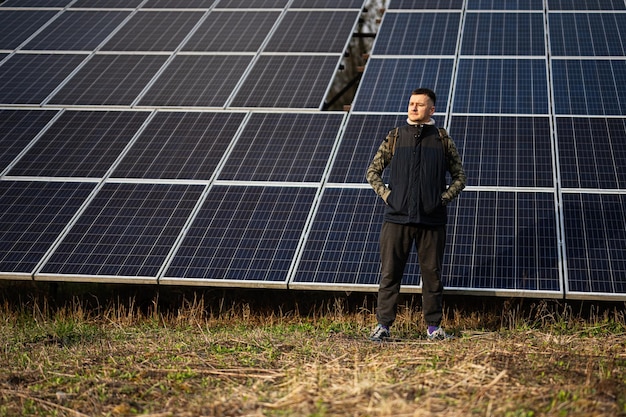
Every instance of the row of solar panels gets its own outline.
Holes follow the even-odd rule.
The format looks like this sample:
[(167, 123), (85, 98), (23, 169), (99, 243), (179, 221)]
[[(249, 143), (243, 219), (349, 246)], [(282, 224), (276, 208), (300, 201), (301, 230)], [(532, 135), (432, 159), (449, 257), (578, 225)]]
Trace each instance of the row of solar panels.
[[(206, 8), (214, 7), (225, 8), (282, 8), (286, 6), (305, 8), (346, 8), (359, 7), (364, 3), (356, 0), (17, 0), (5, 0), (1, 5), (7, 7), (44, 7), (61, 8), (67, 6), (81, 8)], [(431, 9), (438, 10), (448, 9), (487, 10), (543, 10), (545, 6), (550, 10), (625, 10), (626, 6), (623, 0), (547, 0), (544, 7), (544, 0), (393, 0), (386, 6), (390, 9), (417, 10)]]
[[(30, 51), (97, 51), (101, 52), (118, 51), (171, 52), (255, 52), (262, 47), (265, 52), (280, 53), (297, 52), (342, 53), (358, 15), (354, 9), (331, 10), (291, 9), (285, 12), (280, 9), (245, 11), (226, 10), (198, 11), (112, 10), (100, 11), (67, 9), (63, 11), (45, 10), (4, 10), (0, 8), (0, 21), (1, 25), (0, 49)], [(312, 38), (311, 33), (318, 34)]]
[[(382, 207), (364, 181), (364, 169), (378, 144), (371, 137), (382, 137), (388, 127), (400, 124), (405, 116), (328, 113), (283, 113), (147, 111), (27, 110), (8, 109), (0, 111), (4, 146), (0, 200), (3, 248), (0, 269), (7, 278), (122, 280), (177, 282), (201, 281), (213, 285), (252, 285), (331, 286), (335, 288), (370, 288), (378, 279), (377, 241)], [(450, 239), (446, 263), (447, 288), (558, 295), (563, 292), (564, 273), (568, 292), (624, 294), (624, 252), (623, 192), (581, 193), (577, 187), (624, 184), (611, 148), (625, 145), (600, 142), (578, 146), (591, 130), (613, 129), (605, 138), (626, 136), (624, 119), (597, 119), (559, 118), (559, 130), (567, 142), (559, 143), (560, 173), (554, 169), (549, 117), (452, 116), (451, 125), (464, 158), (470, 185), (457, 204), (451, 206)], [(413, 259), (408, 287), (419, 287), (418, 267)], [(563, 184), (575, 187), (557, 194), (558, 174)], [(597, 170), (588, 172), (590, 158)]]
[[(257, 21), (234, 29), (218, 21), (226, 16), (243, 16), (233, 1), (175, 3), (204, 10), (144, 10), (153, 7), (174, 7), (172, 2), (142, 1), (132, 10), (72, 10), (84, 2), (62, 0), (53, 17), (37, 24), (14, 48), (0, 49), (0, 131), (2, 136), (0, 196), (2, 241), (1, 275), (10, 279), (80, 280), (359, 290), (374, 290), (379, 277), (378, 237), (383, 207), (364, 180), (364, 171), (385, 132), (405, 120), (407, 92), (422, 84), (439, 92), (437, 122), (449, 128), (462, 153), (470, 186), (450, 208), (449, 239), (444, 272), (448, 289), (465, 293), (620, 299), (626, 294), (626, 266), (621, 258), (626, 240), (622, 167), (626, 134), (624, 105), (623, 12), (605, 13), (624, 6), (623, 1), (549, 2), (537, 1), (390, 1), (350, 114), (319, 112), (361, 10), (307, 10), (329, 2), (238, 2), (281, 10), (250, 11)], [(65, 50), (86, 41), (70, 40), (78, 25), (69, 22), (80, 13), (114, 16), (122, 11), (129, 17), (92, 44), (93, 51)], [(131, 32), (132, 20), (157, 15), (165, 20), (182, 16), (203, 15), (181, 35), (171, 23), (160, 29), (176, 40), (170, 44), (146, 19)], [(325, 24), (326, 17), (294, 24), (296, 16), (335, 16), (352, 16), (320, 44), (315, 26)], [(405, 289), (419, 292), (419, 266), (411, 259)], [(273, 12), (272, 29), (252, 41), (253, 34)], [(0, 40), (13, 42), (9, 26), (0, 25)], [(267, 52), (272, 42), (292, 48), (291, 52)], [(328, 46), (338, 39), (331, 52), (312, 52), (312, 45)], [(526, 11), (500, 13), (472, 10), (493, 8)], [(12, 10), (27, 16), (51, 10)], [(592, 13), (558, 13), (562, 10), (597, 10)], [(101, 0), (98, 7), (112, 7), (119, 2)], [(1, 15), (16, 2), (5, 1), (0, 8)], [(228, 40), (231, 51), (216, 50)], [(224, 37), (211, 45), (212, 33)], [(40, 0), (19, 3), (42, 6)], [(431, 8), (423, 14), (409, 8)]]
[[(197, 180), (208, 181), (214, 177), (217, 165), (235, 138), (233, 153), (216, 179), (227, 181), (318, 183), (322, 181), (348, 185), (365, 183), (364, 171), (387, 129), (402, 123), (404, 115), (351, 114), (340, 150), (335, 156), (331, 151), (342, 126), (342, 115), (334, 113), (304, 113), (141, 111), (67, 110), (63, 111), (0, 109), (2, 141), (0, 174), (12, 177), (69, 178), (98, 179), (108, 177), (119, 179)], [(553, 188), (557, 179), (562, 189), (626, 190), (626, 173), (620, 168), (626, 161), (626, 120), (622, 118), (587, 118), (557, 117), (553, 127), (549, 117), (519, 117), (452, 115), (450, 123), (469, 175), (468, 185), (479, 187), (514, 187)], [(337, 159), (328, 178), (322, 177), (331, 155)], [(554, 146), (558, 148), (558, 174), (554, 166)], [(551, 128), (557, 132), (555, 145), (551, 139)], [(119, 157), (124, 157), (118, 166), (112, 165)]]
[[(290, 7), (284, 15), (282, 9), (244, 10), (215, 8), (210, 11), (100, 10), (57, 10), (0, 9), (0, 50), (48, 51), (139, 51), (162, 52), (166, 51), (195, 52), (255, 52), (263, 46), (263, 52), (342, 52), (356, 15), (351, 11), (300, 9)], [(460, 55), (494, 55), (545, 56), (544, 12), (493, 12), (476, 11), (465, 13)], [(374, 55), (455, 55), (461, 12), (413, 13), (390, 11), (378, 37)], [(551, 56), (624, 56), (623, 33), (626, 22), (626, 14), (613, 12), (551, 12), (547, 14)], [(278, 32), (266, 40), (273, 31)], [(421, 42), (426, 37), (430, 42)]]
[[(0, 68), (0, 105), (101, 106), (248, 108), (283, 108), (320, 109), (340, 60), (337, 56), (300, 55), (294, 56), (261, 56), (245, 75), (253, 57), (228, 55), (208, 56), (191, 56), (179, 55), (163, 70), (167, 57), (151, 55), (96, 55), (71, 76), (84, 59), (80, 56), (70, 55), (14, 54)], [(555, 115), (622, 115), (626, 113), (626, 60), (552, 60), (550, 67), (553, 79), (552, 89), (549, 87), (547, 62), (543, 59), (460, 59), (458, 65), (453, 112), (483, 114), (529, 114), (546, 115), (551, 113), (549, 95), (552, 90)], [(400, 112), (406, 95), (417, 78), (425, 85), (432, 85), (441, 93), (440, 108), (446, 108), (448, 95), (451, 89), (455, 59), (384, 59), (372, 58), (360, 88), (359, 100), (354, 104), (354, 110), (361, 112)]]
[[(256, 43), (250, 43), (249, 30), (260, 19), (247, 19), (248, 12), (227, 12), (242, 15), (234, 20), (247, 26), (230, 25), (224, 12), (213, 12), (194, 30), (180, 28), (179, 15), (195, 12), (143, 12), (148, 15), (163, 15), (164, 19), (146, 21), (137, 14), (137, 22), (104, 43), (142, 49), (141, 43), (160, 50), (174, 49), (181, 44), (211, 49), (211, 45), (225, 45), (236, 52), (241, 44), (242, 52), (200, 54), (182, 51), (162, 54), (101, 52), (87, 55), (72, 53), (26, 53), (24, 48), (60, 45), (70, 42), (78, 48), (81, 39), (100, 45), (98, 37), (81, 35), (81, 30), (98, 31), (104, 39), (113, 29), (103, 31), (96, 23), (108, 24), (115, 20), (105, 12), (65, 12), (69, 20), (57, 19), (58, 26), (48, 28), (24, 43), (18, 53), (0, 53), (0, 104), (11, 105), (171, 107), (248, 108), (321, 108), (330, 82), (341, 63), (341, 54), (358, 18), (358, 12), (299, 11), (286, 12), (271, 35), (255, 32)], [(457, 77), (455, 99), (451, 111), (458, 113), (501, 114), (551, 114), (549, 95), (551, 89), (555, 114), (625, 115), (626, 64), (624, 47), (626, 13), (578, 14), (549, 13), (551, 59), (547, 61), (543, 15), (535, 13), (491, 13), (466, 13), (459, 59), (453, 57), (460, 20), (460, 13), (387, 13), (353, 110), (364, 112), (402, 112), (405, 93), (417, 77), (423, 84), (434, 86), (442, 98), (440, 107), (446, 109), (453, 76)], [(13, 23), (0, 26), (0, 48), (9, 49), (22, 41), (15, 35), (34, 19), (15, 20), (0, 10), (0, 20)], [(480, 19), (489, 21), (488, 27), (501, 28), (488, 32), (488, 39), (482, 39)], [(419, 42), (411, 33), (434, 33), (430, 43)], [(99, 16), (92, 23), (76, 13), (93, 13)], [(519, 53), (525, 56), (488, 56)], [(266, 27), (267, 32), (274, 24), (270, 18)], [(309, 36), (320, 31), (326, 35), (318, 37)], [(88, 21), (84, 27), (70, 24)], [(393, 39), (409, 39), (397, 43)], [(249, 46), (251, 53), (243, 53)]]

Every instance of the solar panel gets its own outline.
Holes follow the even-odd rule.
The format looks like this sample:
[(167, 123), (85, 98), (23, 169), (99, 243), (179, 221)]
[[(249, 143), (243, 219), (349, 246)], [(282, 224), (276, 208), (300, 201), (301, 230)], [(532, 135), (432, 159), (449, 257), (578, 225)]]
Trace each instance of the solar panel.
[(218, 178), (222, 180), (253, 181), (320, 182), (324, 172), (344, 116), (340, 114), (255, 113), (251, 117), (226, 162)]
[(66, 77), (74, 71), (85, 58), (84, 55), (34, 54), (14, 54), (0, 66), (0, 104), (27, 104), (38, 105), (44, 101)]
[(543, 10), (543, 0), (468, 0), (467, 5), (467, 10)]
[(545, 59), (461, 59), (459, 62), (453, 111), (460, 113), (521, 114), (548, 114), (548, 89), (546, 63)]
[(558, 143), (561, 179), (562, 186), (566, 188), (601, 189), (626, 189), (626, 174), (622, 168), (626, 163), (626, 119), (580, 118), (558, 117), (556, 121), (556, 129), (558, 133)]
[(28, 147), (31, 142), (37, 135), (52, 119), (56, 115), (57, 111), (24, 110), (10, 109), (0, 110), (0, 175), (9, 165), (22, 151)]
[(142, 3), (142, 8), (203, 8), (207, 9), (211, 7), (215, 4), (215, 0), (186, 0), (183, 2), (179, 0), (148, 0), (144, 3)]
[(576, 10), (580, 11), (589, 10), (624, 10), (626, 7), (623, 0), (547, 0), (548, 10)]
[(109, 183), (104, 185), (38, 273), (41, 279), (52, 279), (59, 274), (75, 277), (82, 280), (97, 280), (100, 276), (118, 280), (139, 280), (143, 282), (156, 281), (157, 274), (200, 196), (204, 187), (199, 185), (165, 184), (137, 184)]
[(84, 51), (93, 50), (116, 29), (129, 14), (129, 12), (117, 11), (69, 11), (61, 14), (42, 31), (25, 45), (23, 49), (34, 50), (80, 50)]
[(516, 292), (532, 292), (555, 295), (562, 291), (559, 267), (557, 221), (555, 214), (555, 193), (488, 191), (468, 191), (449, 209), (449, 221), (448, 228), (449, 240), (444, 263), (445, 285), (450, 288), (467, 288), (497, 290), (506, 290)]
[(622, 116), (626, 114), (626, 60), (584, 60), (568, 59), (560, 60), (554, 59), (552, 63), (554, 97), (555, 107), (555, 113), (562, 115), (617, 115)]
[(248, 55), (177, 55), (140, 100), (139, 104), (143, 106), (173, 106), (196, 107), (224, 107), (237, 84), (240, 80), (253, 58)]
[(549, 117), (452, 116), (450, 129), (456, 144), (463, 157), (463, 162), (469, 186), (526, 187), (555, 187), (555, 181)]
[(339, 57), (335, 55), (262, 55), (254, 65), (229, 106), (234, 107), (306, 108), (313, 109), (320, 109), (331, 79), (337, 68), (339, 61)]
[(625, 195), (576, 193), (563, 195), (566, 258), (567, 262), (567, 295), (576, 298), (609, 298), (626, 293), (626, 262), (623, 255), (626, 250), (626, 226), (623, 214), (626, 207)]
[(289, 6), (289, 8), (294, 9), (359, 9), (363, 6), (363, 0), (293, 0)]
[(10, 181), (2, 180), (0, 184), (0, 274), (13, 278), (30, 279), (33, 271), (41, 259), (94, 188), (95, 184), (83, 183), (20, 181)]
[(439, 10), (450, 9), (462, 9), (463, 4), (463, 0), (394, 0), (390, 2), (389, 8), (392, 9), (415, 10), (422, 9), (435, 9)]
[(626, 56), (626, 45), (621, 41), (626, 38), (626, 14), (608, 13), (550, 13), (550, 52), (555, 56)]
[(220, 0), (215, 6), (216, 9), (221, 8), (241, 8), (264, 9), (282, 9), (288, 4), (289, 0)]
[(545, 51), (544, 17), (542, 13), (468, 13), (465, 17), (465, 22), (461, 50), (461, 55), (510, 55), (529, 56), (538, 55), (545, 56)]
[(67, 6), (72, 0), (5, 0), (0, 6), (1, 7), (11, 7), (30, 8), (39, 7), (58, 8), (62, 8)]
[(437, 91), (437, 108), (445, 109), (447, 105), (447, 97), (450, 90), (454, 60), (450, 59), (392, 58), (385, 59), (371, 58), (359, 86), (353, 111), (374, 112), (399, 112), (406, 113), (408, 100), (406, 95), (418, 86), (424, 86)]
[(407, 115), (383, 115), (353, 114), (348, 119), (341, 143), (334, 161), (332, 171), (329, 177), (329, 183), (365, 183), (365, 172), (380, 145), (390, 130), (405, 123)]
[(134, 143), (112, 174), (113, 178), (135, 178), (208, 180), (212, 177), (230, 142), (235, 136), (245, 116), (245, 113), (165, 112), (159, 111)]
[(292, 9), (301, 8), (325, 8), (323, 9), (340, 8), (347, 9), (352, 8), (361, 9), (363, 6), (363, 0), (292, 0), (289, 7)]
[[(376, 197), (370, 187), (366, 189), (346, 188), (326, 188), (309, 232), (295, 273), (290, 282), (291, 288), (317, 288), (327, 286), (333, 288), (352, 288), (364, 290), (376, 289), (380, 276), (380, 267), (378, 243), (384, 203), (377, 204)], [(406, 289), (419, 284), (419, 269), (413, 256), (406, 269), (404, 285)]]
[(166, 12), (156, 11), (146, 11), (142, 10), (133, 15), (127, 23), (102, 47), (102, 51), (173, 51), (177, 48), (203, 16), (203, 12), (187, 11), (170, 11)]
[(0, 49), (12, 50), (16, 48), (33, 35), (47, 22), (58, 12), (47, 10), (39, 10), (35, 11), (25, 10), (2, 10), (0, 7)]
[(103, 177), (107, 172), (141, 126), (148, 116), (147, 112), (84, 111), (83, 111), (65, 111), (42, 136), (20, 159), (7, 175), (16, 176), (69, 177)]
[[(456, 12), (454, 13), (439, 13), (435, 14), (419, 13), (389, 13), (385, 15), (385, 22), (377, 35), (373, 54), (380, 55), (455, 55), (461, 14)], [(423, 41), (429, 39), (428, 43)]]
[(179, 282), (184, 280), (224, 281), (241, 285), (252, 282), (286, 286), (286, 280), (317, 190), (313, 188), (264, 186), (214, 186), (211, 190), (161, 281)]
[(260, 48), (279, 17), (281, 11), (222, 11), (218, 9), (211, 12), (209, 16), (185, 43), (182, 48), (183, 51), (218, 52), (255, 52)]
[(51, 99), (48, 104), (77, 105), (131, 105), (165, 62), (168, 57), (160, 55), (105, 55), (94, 55)]
[(104, 8), (133, 9), (141, 5), (145, 0), (76, 0), (71, 3), (70, 8)]
[[(269, 52), (314, 52), (341, 53), (344, 49), (359, 15), (353, 11), (310, 11), (288, 11), (281, 20), (275, 32), (271, 37), (264, 51)], [(317, 36), (310, 36), (313, 32)]]

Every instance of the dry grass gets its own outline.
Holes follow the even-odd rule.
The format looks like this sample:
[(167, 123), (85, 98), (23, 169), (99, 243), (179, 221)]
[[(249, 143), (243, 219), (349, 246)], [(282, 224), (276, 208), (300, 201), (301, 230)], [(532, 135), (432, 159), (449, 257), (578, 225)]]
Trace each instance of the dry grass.
[[(49, 297), (28, 298), (24, 303), (5, 299), (0, 308), (0, 415), (105, 416), (147, 415), (152, 416), (458, 416), (613, 416), (626, 415), (626, 328), (623, 306), (568, 305), (562, 302), (510, 300), (489, 308), (448, 304), (444, 325), (460, 337), (450, 342), (430, 342), (424, 339), (419, 305), (410, 298), (403, 304), (394, 331), (400, 342), (376, 344), (365, 340), (374, 321), (370, 297), (355, 303), (344, 297), (322, 299), (308, 304), (261, 303), (257, 301), (187, 295), (163, 309), (158, 298), (142, 306), (136, 299), (109, 301), (103, 307), (79, 296), (53, 305)], [(270, 292), (263, 297), (282, 295)]]

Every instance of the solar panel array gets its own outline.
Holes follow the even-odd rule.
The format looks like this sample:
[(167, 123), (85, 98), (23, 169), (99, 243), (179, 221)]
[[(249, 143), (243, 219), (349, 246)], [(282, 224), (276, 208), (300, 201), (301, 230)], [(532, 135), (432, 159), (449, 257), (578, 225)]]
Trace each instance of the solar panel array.
[[(358, 291), (376, 291), (379, 277), (378, 239), (384, 205), (365, 181), (366, 168), (387, 131), (405, 122), (408, 94), (418, 86), (433, 88), (438, 94), (436, 121), (451, 132), (463, 159), (469, 186), (449, 208), (448, 240), (443, 275), (448, 292), (513, 296), (626, 299), (626, 179), (620, 168), (626, 163), (626, 7), (624, 0), (506, 0), (389, 0), (350, 112), (323, 111), (325, 101), (365, 7), (378, 7), (375, 1), (354, 0), (4, 0), (0, 10), (0, 278), (64, 281), (119, 282)], [(407, 267), (404, 291), (421, 292), (419, 265), (414, 254)]]

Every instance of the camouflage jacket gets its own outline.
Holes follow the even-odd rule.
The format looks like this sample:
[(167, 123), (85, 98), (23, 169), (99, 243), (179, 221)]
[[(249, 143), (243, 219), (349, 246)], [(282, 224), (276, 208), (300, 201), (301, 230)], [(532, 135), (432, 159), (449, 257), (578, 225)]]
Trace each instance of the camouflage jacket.
[[(390, 131), (382, 143), (367, 170), (366, 176), (367, 180), (374, 190), (387, 204), (385, 216), (387, 220), (403, 223), (410, 222), (437, 224), (445, 222), (445, 205), (458, 196), (465, 186), (466, 177), (458, 151), (454, 142), (444, 129), (437, 129), (429, 125), (418, 127), (407, 125)], [(416, 173), (415, 151), (416, 142), (413, 138), (414, 134), (424, 145), (419, 147), (419, 154), (423, 154), (422, 164), (426, 167), (427, 173)], [(382, 179), (383, 171), (390, 165), (396, 152), (399, 159), (391, 171), (389, 187)], [(451, 183), (448, 187), (445, 183), (445, 175), (444, 171), (450, 172)], [(394, 186), (396, 192), (390, 200)], [(436, 162), (442, 157), (442, 163)]]

